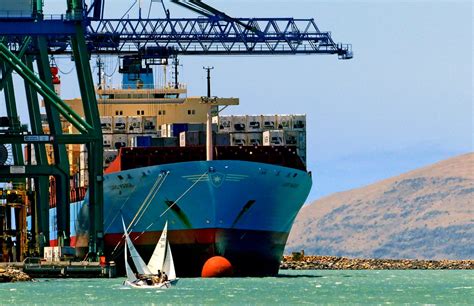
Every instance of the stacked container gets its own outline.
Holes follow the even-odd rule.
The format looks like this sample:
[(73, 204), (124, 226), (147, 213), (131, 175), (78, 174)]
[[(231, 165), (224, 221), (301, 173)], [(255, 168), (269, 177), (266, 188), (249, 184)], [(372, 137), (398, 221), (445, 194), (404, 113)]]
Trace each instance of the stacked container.
[(112, 161), (114, 161), (118, 154), (118, 150), (112, 149), (107, 149), (109, 150), (104, 150), (103, 165), (104, 167), (108, 167)]
[(284, 138), (284, 134), (283, 130), (271, 130), (267, 131), (263, 131), (263, 145), (266, 146), (283, 146), (285, 145)]
[(80, 186), (88, 186), (88, 154), (87, 149), (85, 144), (81, 144), (80, 147), (79, 169), (79, 175), (80, 177), (79, 182)]
[(240, 116), (232, 116), (232, 126), (233, 132), (246, 132), (247, 116), (243, 115), (238, 115)]
[(248, 133), (247, 136), (247, 144), (250, 145), (254, 146), (258, 146), (262, 145), (262, 133)]
[(295, 130), (305, 130), (306, 128), (306, 115), (292, 115), (292, 129)]
[(262, 130), (262, 116), (258, 115), (247, 115), (246, 118), (246, 131), (249, 132), (261, 132)]
[(202, 131), (184, 131), (179, 134), (179, 141), (180, 147), (202, 146), (206, 144), (206, 132)]
[(113, 119), (113, 133), (126, 133), (127, 116), (114, 116)]
[(230, 144), (233, 146), (246, 146), (247, 144), (247, 134), (245, 133), (231, 133), (230, 136)]
[(157, 120), (156, 116), (146, 116), (142, 117), (142, 125), (143, 133), (147, 133), (151, 134), (156, 133), (157, 129)]
[(126, 147), (128, 143), (128, 139), (127, 134), (114, 134), (112, 140), (112, 149), (118, 149), (122, 147)]
[(141, 116), (129, 116), (128, 118), (127, 116), (127, 121), (128, 133), (142, 133), (142, 120), (143, 120)]
[(277, 128), (277, 124), (276, 115), (263, 115), (262, 118), (262, 128), (264, 131), (269, 130), (273, 130)]
[(276, 115), (277, 123), (277, 129), (284, 130), (288, 130), (292, 129), (292, 116), (290, 115)]
[(226, 115), (222, 116), (219, 116), (218, 119), (218, 132), (221, 133), (228, 133), (233, 132), (233, 129), (232, 116)]
[(113, 121), (111, 116), (101, 116), (100, 118), (102, 133), (107, 134), (113, 133), (112, 132), (112, 127)]
[(104, 149), (111, 149), (112, 147), (113, 135), (109, 134), (104, 134), (103, 137), (103, 145)]

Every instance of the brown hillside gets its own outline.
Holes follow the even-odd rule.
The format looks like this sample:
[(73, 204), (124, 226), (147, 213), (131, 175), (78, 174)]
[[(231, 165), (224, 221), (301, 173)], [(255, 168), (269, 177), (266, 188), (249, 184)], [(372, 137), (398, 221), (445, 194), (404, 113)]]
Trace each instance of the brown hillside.
[(474, 259), (474, 153), (469, 153), (425, 167), (361, 188), (334, 194), (316, 201), (304, 207), (297, 216), (288, 240), (286, 252), (304, 249), (307, 254), (313, 254), (358, 257), (439, 259)]

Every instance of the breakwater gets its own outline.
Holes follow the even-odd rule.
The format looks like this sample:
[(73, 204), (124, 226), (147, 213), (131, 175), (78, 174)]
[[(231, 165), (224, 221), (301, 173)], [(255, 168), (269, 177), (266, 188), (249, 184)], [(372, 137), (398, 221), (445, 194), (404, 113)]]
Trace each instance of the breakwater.
[(7, 268), (0, 268), (0, 283), (7, 282), (32, 281), (30, 280), (32, 280), (30, 276), (20, 270), (9, 267)]
[(474, 269), (474, 260), (427, 260), (405, 259), (367, 259), (351, 258), (331, 256), (291, 256), (284, 256), (279, 269), (288, 270), (401, 270), (420, 269), (425, 270), (429, 269), (438, 270), (444, 269), (451, 270), (461, 269), (462, 270)]

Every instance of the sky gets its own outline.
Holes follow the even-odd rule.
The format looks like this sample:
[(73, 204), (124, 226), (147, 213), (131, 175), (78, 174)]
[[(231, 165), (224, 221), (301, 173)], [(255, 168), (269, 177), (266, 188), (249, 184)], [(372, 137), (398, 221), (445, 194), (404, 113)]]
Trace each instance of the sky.
[[(227, 108), (223, 114), (306, 114), (308, 169), (313, 173), (313, 187), (307, 203), (331, 193), (360, 187), (446, 158), (473, 151), (474, 134), (473, 121), (473, 5), (471, 1), (337, 1), (281, 0), (276, 1), (222, 0), (208, 3), (234, 17), (281, 17), (314, 18), (321, 31), (330, 31), (335, 42), (352, 43), (354, 59), (343, 61), (329, 55), (267, 56), (181, 56), (180, 80), (188, 85), (188, 95), (200, 96), (206, 94), (206, 79), (202, 66), (214, 66), (212, 73), (212, 94), (222, 97), (240, 97), (240, 105)], [(63, 98), (71, 98), (80, 96), (74, 73), (62, 74)], [(106, 16), (121, 16), (134, 1), (124, 0), (105, 1)], [(65, 11), (65, 0), (46, 0), (45, 13), (59, 13)], [(193, 14), (167, 2), (172, 17), (187, 17)], [(62, 72), (68, 72), (73, 65), (68, 58), (57, 59)], [(154, 3), (153, 13), (158, 17), (163, 16), (158, 3)], [(22, 83), (16, 80), (18, 98), (21, 102)], [(3, 95), (0, 95), (0, 115), (5, 114)], [(21, 118), (27, 118), (26, 106), (20, 106)], [(113, 71), (114, 61), (109, 59), (109, 72)], [(149, 1), (143, 0), (143, 7), (148, 8)]]

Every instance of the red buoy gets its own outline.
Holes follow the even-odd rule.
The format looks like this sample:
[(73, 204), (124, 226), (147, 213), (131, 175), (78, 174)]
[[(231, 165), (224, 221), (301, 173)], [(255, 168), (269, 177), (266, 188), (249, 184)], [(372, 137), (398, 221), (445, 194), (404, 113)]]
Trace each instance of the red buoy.
[(233, 272), (233, 268), (231, 263), (225, 258), (221, 256), (215, 256), (208, 259), (203, 266), (201, 276), (204, 277), (224, 277), (231, 276)]

